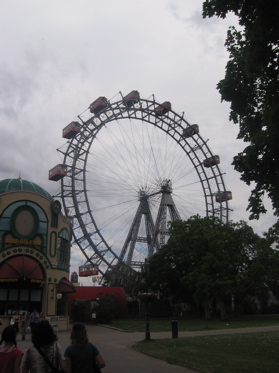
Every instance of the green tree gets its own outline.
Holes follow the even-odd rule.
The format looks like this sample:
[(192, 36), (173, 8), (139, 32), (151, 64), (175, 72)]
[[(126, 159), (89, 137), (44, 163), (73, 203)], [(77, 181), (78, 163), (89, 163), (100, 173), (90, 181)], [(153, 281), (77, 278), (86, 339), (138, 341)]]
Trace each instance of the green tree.
[(82, 322), (86, 322), (91, 320), (91, 302), (87, 300), (76, 300), (72, 302), (72, 304), (71, 317), (74, 322), (80, 321)]
[(248, 205), (251, 219), (258, 219), (260, 214), (266, 212), (262, 197), (266, 193), (271, 200), (275, 215), (279, 216), (279, 154), (278, 150), (279, 136), (279, 81), (278, 77), (279, 55), (278, 41), (279, 37), (278, 6), (278, 0), (206, 0), (203, 4), (203, 18), (217, 16), (223, 18), (231, 11), (239, 18), (240, 31), (233, 27), (228, 30), (226, 45), (229, 55), (229, 59), (227, 63), (225, 77), (218, 83), (217, 88), (221, 95), (221, 99), (231, 103), (230, 119), (235, 123), (239, 123), (239, 131), (238, 138), (242, 139), (250, 144), (245, 149), (234, 157), (233, 165), (237, 171), (241, 173), (241, 179), (249, 185), (254, 181), (255, 185), (251, 193)]
[(257, 276), (249, 278), (251, 267), (257, 254), (257, 250), (260, 239), (245, 222), (224, 224), (214, 217), (204, 217), (195, 216), (185, 221), (176, 221), (170, 224), (170, 238), (167, 244), (150, 259), (148, 281), (155, 288), (163, 287), (163, 291), (167, 291), (178, 300), (185, 302), (194, 302), (203, 306), (206, 318), (210, 318), (210, 306), (212, 301), (216, 302), (220, 310), (222, 319), (227, 319), (226, 306), (230, 306), (232, 297), (236, 294), (244, 296), (248, 294), (253, 295), (263, 287), (263, 282), (259, 283)]
[(264, 235), (266, 239), (267, 246), (266, 251), (263, 255), (262, 263), (264, 263), (265, 268), (268, 275), (266, 282), (268, 287), (272, 292), (279, 302), (279, 222), (276, 222)]
[(97, 314), (97, 320), (102, 323), (111, 323), (113, 319), (120, 318), (121, 310), (121, 305), (116, 296), (109, 294), (104, 295), (106, 296), (100, 296), (97, 307), (96, 306), (95, 310)]

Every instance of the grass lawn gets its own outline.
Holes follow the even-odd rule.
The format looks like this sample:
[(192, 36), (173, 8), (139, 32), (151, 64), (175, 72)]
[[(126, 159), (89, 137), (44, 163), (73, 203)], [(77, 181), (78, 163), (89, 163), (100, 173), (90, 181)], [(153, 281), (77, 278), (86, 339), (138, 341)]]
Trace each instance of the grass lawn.
[(266, 332), (264, 333), (240, 334), (182, 338), (145, 341), (137, 342), (133, 347), (136, 351), (144, 352), (163, 359), (171, 363), (176, 363), (184, 365), (191, 368), (195, 368), (208, 373), (256, 373), (279, 372), (279, 360), (278, 356), (279, 346), (279, 332)]
[[(133, 347), (137, 351), (150, 354), (159, 358), (166, 360), (171, 363), (179, 364), (205, 372), (210, 373), (258, 373), (279, 372), (279, 331), (272, 332), (264, 332), (241, 334), (233, 334), (210, 336), (180, 338), (174, 339), (171, 338), (137, 342)], [(279, 325), (279, 314), (274, 315), (266, 315), (248, 316), (235, 318), (225, 322), (220, 320), (184, 319), (178, 319), (178, 332), (187, 331), (214, 330)], [(145, 332), (145, 319), (114, 320), (112, 326), (128, 332)], [(150, 319), (150, 325), (151, 339), (152, 337), (152, 332), (171, 331), (171, 319)]]
[[(228, 321), (214, 320), (194, 319), (196, 318), (182, 319), (178, 319), (178, 331), (192, 331), (209, 330), (232, 329), (249, 327), (266, 326), (279, 325), (279, 314), (272, 315), (267, 315), (245, 316), (234, 318)], [(145, 320), (137, 318), (138, 319), (126, 319), (114, 320), (112, 324), (113, 327), (129, 332), (145, 332)], [(171, 319), (150, 319), (150, 332), (156, 332), (171, 331)]]

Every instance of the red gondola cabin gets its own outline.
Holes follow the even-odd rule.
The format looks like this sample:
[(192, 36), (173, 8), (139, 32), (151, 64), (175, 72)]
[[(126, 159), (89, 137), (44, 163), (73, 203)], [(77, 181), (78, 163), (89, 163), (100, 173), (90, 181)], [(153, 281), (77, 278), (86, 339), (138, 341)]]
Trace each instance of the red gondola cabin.
[(126, 106), (130, 108), (133, 105), (139, 101), (140, 97), (139, 92), (134, 90), (135, 91), (132, 91), (127, 95), (123, 98), (123, 102)]
[(186, 138), (192, 137), (194, 135), (199, 133), (199, 126), (196, 124), (192, 124), (194, 125), (191, 125), (185, 129), (183, 131), (182, 136)]
[(81, 277), (85, 277), (90, 276), (97, 275), (99, 274), (98, 267), (97, 265), (87, 264), (86, 265), (80, 266), (79, 267), (79, 276)]
[(67, 166), (63, 164), (59, 164), (57, 165), (49, 171), (49, 180), (56, 181), (60, 180), (61, 179), (65, 176), (67, 175)]
[(68, 139), (72, 138), (76, 136), (76, 134), (80, 132), (80, 124), (78, 122), (74, 121), (73, 121), (63, 129), (63, 133), (62, 134), (63, 138), (67, 138)]
[(100, 97), (94, 101), (89, 107), (91, 113), (97, 114), (104, 110), (108, 105), (108, 101), (106, 97)]
[(203, 166), (207, 168), (211, 167), (220, 163), (220, 157), (217, 155), (215, 155), (211, 157), (204, 160), (203, 162)]
[(167, 101), (163, 103), (158, 106), (154, 109), (156, 116), (161, 116), (165, 114), (171, 110), (171, 103)]
[(216, 202), (220, 202), (220, 203), (225, 201), (233, 199), (232, 198), (232, 192), (230, 191), (224, 191), (222, 192), (221, 192), (215, 195)]

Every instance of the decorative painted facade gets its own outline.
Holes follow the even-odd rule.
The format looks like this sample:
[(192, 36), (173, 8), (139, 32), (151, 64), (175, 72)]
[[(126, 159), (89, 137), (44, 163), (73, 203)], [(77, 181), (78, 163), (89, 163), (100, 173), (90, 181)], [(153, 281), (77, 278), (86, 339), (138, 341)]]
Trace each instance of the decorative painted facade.
[(7, 179), (0, 181), (0, 313), (2, 321), (11, 317), (16, 311), (23, 312), (32, 312), (35, 307), (44, 317), (59, 315), (59, 329), (68, 329), (68, 293), (75, 292), (75, 288), (69, 280), (70, 253), (71, 243), (71, 220), (61, 214), (61, 206), (59, 201), (54, 199), (50, 194), (36, 184), (20, 179)]

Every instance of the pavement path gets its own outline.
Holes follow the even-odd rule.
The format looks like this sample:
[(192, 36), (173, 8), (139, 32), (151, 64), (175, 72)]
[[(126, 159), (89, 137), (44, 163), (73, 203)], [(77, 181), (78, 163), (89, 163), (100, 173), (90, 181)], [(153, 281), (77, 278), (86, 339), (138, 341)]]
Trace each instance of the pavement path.
[[(170, 364), (162, 360), (132, 350), (131, 347), (135, 342), (143, 340), (146, 333), (128, 333), (117, 330), (96, 325), (89, 325), (87, 328), (89, 340), (96, 345), (106, 362), (106, 367), (101, 371), (104, 373), (189, 373), (197, 373), (197, 370), (191, 369), (176, 365)], [(179, 332), (179, 337), (190, 337), (208, 335), (216, 335), (259, 332), (274, 331), (279, 331), (279, 324), (278, 326), (238, 329), (214, 330), (191, 332)], [(63, 350), (69, 345), (70, 331), (62, 331), (58, 333), (59, 342)], [(18, 347), (25, 350), (32, 345), (30, 334), (25, 341), (20, 341), (20, 333), (18, 336)], [(171, 338), (171, 332), (153, 333), (151, 330), (151, 339)]]

